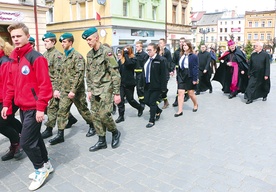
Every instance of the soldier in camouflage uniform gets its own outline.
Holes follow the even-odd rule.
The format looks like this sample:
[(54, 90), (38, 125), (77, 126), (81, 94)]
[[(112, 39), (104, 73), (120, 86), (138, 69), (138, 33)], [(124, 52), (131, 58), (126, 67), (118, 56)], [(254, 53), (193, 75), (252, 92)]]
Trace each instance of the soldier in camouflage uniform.
[(89, 151), (95, 151), (107, 148), (106, 139), (106, 129), (112, 133), (112, 142), (111, 144), (112, 148), (118, 147), (121, 133), (119, 132), (113, 119), (111, 115), (113, 101), (112, 100), (113, 94), (115, 104), (119, 104), (121, 100), (120, 97), (120, 75), (118, 69), (118, 65), (111, 49), (103, 45), (99, 41), (99, 36), (96, 28), (90, 28), (83, 32), (82, 38), (86, 40), (88, 44), (92, 49), (88, 52), (87, 57), (87, 69), (86, 69), (88, 92), (88, 97), (91, 102), (91, 109), (93, 120), (99, 139), (97, 143), (93, 146), (89, 148)]
[(60, 75), (61, 84), (60, 95), (60, 99), (59, 108), (57, 116), (58, 131), (57, 135), (53, 139), (49, 140), (50, 144), (53, 145), (64, 142), (64, 130), (68, 121), (69, 113), (71, 107), (73, 103), (74, 103), (79, 112), (93, 131), (95, 135), (95, 130), (92, 121), (92, 117), (87, 105), (85, 90), (84, 78), (85, 68), (85, 61), (82, 55), (75, 50), (72, 46), (74, 41), (74, 36), (70, 33), (64, 33), (59, 40), (62, 44), (65, 54), (62, 59), (62, 65)]
[[(59, 52), (55, 47), (56, 41), (57, 43), (56, 35), (50, 32), (47, 32), (42, 38), (43, 42), (44, 40), (45, 48), (48, 50), (42, 55), (47, 59), (49, 67), (49, 72), (54, 92), (55, 90), (54, 95), (56, 95), (55, 92), (56, 92), (61, 89), (60, 88), (60, 83), (58, 80), (58, 75), (60, 72), (60, 70), (62, 62), (62, 53)], [(52, 131), (55, 126), (57, 117), (57, 112), (59, 108), (59, 97), (56, 96), (51, 99), (47, 108), (47, 112), (48, 120), (45, 124), (47, 126), (46, 130), (42, 133), (42, 138), (47, 138), (53, 135)], [(67, 125), (68, 128), (78, 121), (77, 120), (70, 112), (69, 117), (69, 121)]]

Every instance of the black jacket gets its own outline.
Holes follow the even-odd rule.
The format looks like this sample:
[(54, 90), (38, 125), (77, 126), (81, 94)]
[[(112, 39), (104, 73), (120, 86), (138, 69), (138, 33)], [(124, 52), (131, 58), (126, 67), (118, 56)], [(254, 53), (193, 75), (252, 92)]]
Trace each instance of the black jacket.
[(129, 58), (128, 54), (124, 54), (125, 60), (124, 64), (121, 63), (121, 60), (118, 61), (119, 66), (119, 70), (121, 77), (121, 86), (135, 86), (136, 84), (134, 76), (134, 70), (137, 64), (137, 60), (136, 57), (132, 58)]
[[(166, 70), (165, 58), (157, 54), (155, 58), (152, 60), (150, 72), (150, 82), (149, 89), (152, 90), (157, 90), (166, 91), (167, 89)], [(145, 71), (143, 67), (143, 80), (145, 86)], [(143, 65), (145, 65), (146, 61)]]
[(142, 69), (144, 64), (148, 59), (149, 55), (148, 57), (148, 54), (143, 51), (141, 52), (137, 52), (135, 55), (137, 59), (137, 64), (135, 69)]
[(209, 71), (210, 68), (211, 56), (210, 52), (206, 51), (202, 52), (200, 51), (198, 54), (199, 66), (199, 70), (203, 71), (205, 70)]

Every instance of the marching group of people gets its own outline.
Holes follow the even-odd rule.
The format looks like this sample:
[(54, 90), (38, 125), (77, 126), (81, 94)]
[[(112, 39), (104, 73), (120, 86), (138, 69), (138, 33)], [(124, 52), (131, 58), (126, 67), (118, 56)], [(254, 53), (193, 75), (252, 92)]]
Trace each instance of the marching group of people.
[[(116, 128), (116, 124), (125, 120), (125, 100), (136, 110), (138, 117), (142, 116), (146, 104), (150, 109), (150, 117), (146, 127), (151, 129), (160, 118), (161, 114), (169, 105), (167, 96), (169, 79), (176, 70), (177, 95), (173, 106), (179, 106), (173, 117), (179, 117), (183, 115), (183, 103), (190, 98), (193, 103), (193, 113), (198, 111), (197, 95), (207, 90), (212, 94), (211, 76), (222, 84), (222, 91), (229, 94), (229, 99), (233, 98), (240, 92), (245, 93), (246, 104), (250, 104), (256, 99), (261, 97), (266, 101), (270, 86), (270, 66), (268, 54), (262, 50), (262, 44), (258, 41), (248, 63), (245, 55), (235, 44), (232, 40), (228, 41), (229, 50), (222, 54), (218, 59), (222, 61), (217, 69), (216, 62), (216, 55), (214, 50), (208, 52), (206, 45), (201, 45), (199, 54), (195, 54), (191, 42), (181, 37), (179, 43), (180, 47), (172, 54), (166, 47), (166, 39), (160, 39), (159, 44), (149, 43), (144, 53), (142, 41), (136, 42), (136, 54), (131, 46), (127, 46), (122, 50), (118, 52), (118, 62), (110, 46), (100, 43), (97, 29), (93, 27), (84, 31), (82, 37), (91, 49), (87, 54), (86, 59), (73, 48), (74, 36), (70, 33), (63, 33), (59, 39), (65, 54), (60, 53), (55, 47), (57, 40), (56, 35), (50, 32), (44, 34), (43, 39), (46, 51), (43, 55), (33, 49), (32, 44), (34, 40), (30, 38), (28, 27), (23, 23), (15, 23), (8, 27), (14, 47), (0, 38), (0, 108), (1, 112), (0, 123), (0, 132), (10, 140), (10, 150), (0, 158), (4, 161), (14, 158), (19, 158), (24, 150), (36, 170), (28, 176), (32, 181), (29, 187), (31, 191), (39, 188), (54, 169), (49, 160), (47, 150), (43, 139), (53, 136), (53, 128), (57, 125), (58, 130), (56, 135), (49, 140), (50, 145), (55, 145), (64, 141), (64, 131), (78, 121), (69, 111), (73, 103), (83, 118), (89, 126), (86, 136), (98, 135), (98, 142), (88, 149), (92, 152), (107, 148), (106, 137), (106, 130), (112, 133), (111, 148), (119, 147), (121, 132)], [(114, 105), (118, 105), (119, 117), (114, 121), (112, 115)], [(45, 130), (41, 133), (41, 126), (46, 113), (48, 117)], [(19, 107), (21, 122), (15, 118), (15, 114)], [(135, 86), (139, 101), (134, 100)], [(86, 95), (84, 74), (86, 73), (87, 95)], [(165, 101), (161, 110), (158, 105), (161, 101)], [(92, 109), (88, 110), (87, 97)]]

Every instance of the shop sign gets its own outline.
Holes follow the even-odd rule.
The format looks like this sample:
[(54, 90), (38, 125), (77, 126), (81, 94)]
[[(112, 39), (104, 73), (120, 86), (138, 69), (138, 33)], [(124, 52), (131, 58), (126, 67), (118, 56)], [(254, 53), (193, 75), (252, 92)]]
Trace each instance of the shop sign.
[(131, 29), (131, 36), (135, 36), (148, 37), (154, 37), (154, 31), (152, 30), (143, 30)]
[(19, 12), (5, 11), (0, 10), (0, 21), (13, 22), (18, 22), (23, 20), (23, 13)]

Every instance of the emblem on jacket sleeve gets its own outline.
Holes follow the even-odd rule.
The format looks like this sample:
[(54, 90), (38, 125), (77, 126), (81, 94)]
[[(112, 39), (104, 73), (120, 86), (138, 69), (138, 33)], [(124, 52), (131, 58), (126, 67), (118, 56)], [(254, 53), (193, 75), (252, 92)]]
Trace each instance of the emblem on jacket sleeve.
[(30, 70), (28, 66), (26, 65), (24, 65), (21, 70), (22, 74), (24, 75), (28, 75), (30, 72)]

